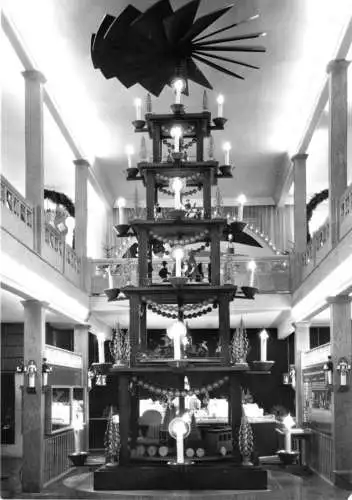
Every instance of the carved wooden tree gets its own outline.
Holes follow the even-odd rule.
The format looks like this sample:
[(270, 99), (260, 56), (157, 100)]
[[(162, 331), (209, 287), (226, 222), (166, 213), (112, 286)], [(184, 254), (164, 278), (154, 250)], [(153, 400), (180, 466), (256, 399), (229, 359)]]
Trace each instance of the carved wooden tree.
[(253, 433), (252, 428), (249, 422), (247, 417), (243, 414), (239, 431), (239, 449), (242, 456), (242, 465), (253, 465), (251, 461), (251, 455), (253, 451)]
[(111, 407), (104, 438), (105, 456), (106, 463), (113, 463), (115, 462), (119, 463), (120, 442), (120, 438), (119, 423), (114, 420), (113, 412)]
[(110, 344), (110, 349), (113, 360), (114, 365), (128, 365), (130, 360), (130, 343), (129, 334), (127, 329), (121, 329), (119, 322), (113, 332), (113, 337)]
[(246, 359), (248, 354), (249, 348), (249, 343), (245, 328), (244, 327), (243, 319), (241, 318), (240, 326), (236, 329), (231, 342), (230, 347), (230, 356), (231, 362), (235, 364), (238, 363), (247, 363)]

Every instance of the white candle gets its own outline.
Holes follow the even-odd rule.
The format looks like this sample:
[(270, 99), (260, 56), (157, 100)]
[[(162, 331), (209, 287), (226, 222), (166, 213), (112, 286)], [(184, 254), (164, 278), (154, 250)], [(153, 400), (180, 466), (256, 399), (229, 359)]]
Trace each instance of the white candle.
[(129, 145), (127, 145), (125, 150), (126, 152), (128, 164), (128, 168), (131, 168), (132, 166), (132, 155), (134, 154), (134, 150), (133, 146)]
[(74, 431), (74, 441), (75, 453), (79, 453), (80, 451), (80, 430), (76, 429)]
[(179, 464), (183, 464), (184, 462), (184, 440), (182, 435), (178, 434), (176, 439), (177, 455), (177, 463)]
[(291, 446), (291, 433), (290, 429), (285, 429), (285, 451), (289, 453), (292, 451)]
[(136, 98), (134, 101), (134, 103), (136, 111), (136, 120), (141, 120), (142, 118), (141, 112), (142, 106), (142, 100), (140, 98)]
[(177, 178), (174, 178), (172, 184), (172, 188), (174, 192), (174, 206), (176, 210), (178, 210), (182, 208), (181, 197), (181, 192), (183, 187), (183, 183), (181, 179), (179, 177), (175, 177)]
[(179, 152), (180, 148), (180, 139), (182, 135), (182, 130), (180, 126), (176, 126), (171, 129), (171, 135), (174, 139), (174, 152)]
[(181, 95), (182, 91), (184, 88), (184, 81), (181, 79), (177, 79), (173, 84), (173, 85), (175, 92), (175, 104), (181, 104)]
[(217, 112), (218, 118), (222, 118), (223, 116), (223, 110), (224, 96), (220, 94), (217, 98), (218, 108), (218, 114)]
[(341, 370), (341, 374), (340, 379), (341, 377), (340, 384), (341, 386), (345, 386), (347, 385), (347, 381), (346, 372), (342, 371)]
[(230, 165), (230, 155), (231, 145), (229, 142), (225, 142), (223, 146), (224, 154), (224, 164), (226, 165)]
[(267, 361), (267, 344), (268, 334), (265, 329), (260, 332), (260, 361), (264, 362)]
[(180, 257), (176, 257), (176, 277), (181, 277), (181, 259)]
[(97, 334), (98, 346), (98, 362), (100, 363), (104, 363), (105, 361), (104, 343), (105, 339), (104, 334), (100, 333)]
[(124, 198), (119, 198), (117, 201), (119, 218), (119, 222), (118, 220), (119, 225), (123, 225), (126, 224), (125, 213), (125, 205), (126, 203)]
[(172, 254), (175, 259), (175, 276), (177, 277), (181, 277), (182, 260), (184, 256), (184, 252), (182, 248), (178, 247), (176, 248), (175, 248)]
[(108, 275), (109, 289), (115, 288), (113, 286), (113, 280), (111, 272), (111, 268), (109, 265), (108, 271)]
[(181, 358), (181, 348), (180, 335), (177, 333), (176, 332), (173, 338), (174, 352), (174, 360), (180, 360)]
[(238, 198), (238, 200), (237, 200), (239, 204), (238, 211), (238, 220), (241, 221), (243, 220), (243, 214), (244, 204), (245, 204), (247, 200), (245, 195), (243, 194), (241, 194)]
[(256, 268), (256, 264), (255, 261), (250, 261), (248, 264), (248, 268), (250, 271), (250, 273), (249, 286), (252, 287), (254, 286), (254, 276)]

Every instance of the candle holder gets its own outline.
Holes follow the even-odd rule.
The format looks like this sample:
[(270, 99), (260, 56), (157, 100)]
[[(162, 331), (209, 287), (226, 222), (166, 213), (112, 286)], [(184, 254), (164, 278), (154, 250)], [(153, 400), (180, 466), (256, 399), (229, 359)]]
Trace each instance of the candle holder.
[(280, 450), (276, 452), (278, 456), (283, 465), (291, 465), (297, 462), (298, 459), (300, 454), (299, 451), (295, 450), (291, 451)]
[(185, 112), (185, 108), (183, 104), (175, 103), (173, 103), (170, 107), (173, 113), (176, 114), (184, 114)]
[(118, 296), (120, 292), (120, 289), (116, 288), (110, 288), (108, 289), (104, 289), (104, 292), (108, 299), (108, 302), (114, 301), (118, 299)]
[(136, 120), (132, 121), (132, 123), (134, 126), (136, 130), (142, 130), (144, 127), (146, 122), (144, 121), (146, 120)]
[(223, 177), (232, 177), (232, 169), (235, 168), (231, 165), (220, 165), (219, 168), (220, 172)]
[(74, 466), (76, 466), (76, 467), (85, 465), (86, 460), (88, 456), (88, 452), (84, 452), (80, 451), (82, 452), (75, 452), (68, 455), (69, 458)]
[(123, 237), (127, 236), (128, 231), (130, 227), (130, 225), (128, 224), (119, 224), (114, 226), (115, 231), (118, 237)]
[(258, 288), (247, 286), (242, 286), (241, 288), (244, 295), (246, 299), (254, 299), (255, 295), (259, 292)]
[(249, 364), (252, 370), (255, 371), (269, 371), (275, 363), (275, 361), (260, 361), (252, 360), (254, 361), (249, 361)]
[(170, 218), (173, 219), (182, 219), (186, 213), (187, 212), (181, 209), (176, 209), (174, 210), (170, 210), (169, 215)]
[(230, 232), (230, 233), (234, 234), (236, 233), (243, 232), (243, 231), (247, 224), (246, 222), (238, 221), (234, 221), (229, 224)]
[(183, 155), (183, 153), (181, 152), (172, 152), (171, 155), (173, 159), (173, 160), (177, 160), (178, 161), (182, 159)]
[(136, 177), (138, 173), (138, 168), (134, 167), (130, 167), (126, 169), (127, 173), (127, 179), (132, 179), (136, 178)]
[(173, 276), (175, 277), (170, 277), (169, 280), (172, 286), (175, 287), (179, 287), (184, 285), (187, 283), (188, 279), (187, 277), (179, 277)]
[(221, 130), (223, 130), (224, 126), (227, 121), (227, 119), (223, 117), (215, 117), (214, 119), (213, 117), (213, 122), (216, 127)]

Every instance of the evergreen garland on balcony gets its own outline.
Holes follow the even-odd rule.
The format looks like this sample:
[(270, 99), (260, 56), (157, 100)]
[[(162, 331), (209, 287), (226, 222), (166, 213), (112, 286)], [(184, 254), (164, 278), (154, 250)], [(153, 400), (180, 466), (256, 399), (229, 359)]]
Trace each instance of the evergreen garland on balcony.
[(309, 230), (309, 223), (315, 210), (318, 205), (327, 199), (328, 199), (329, 195), (329, 189), (325, 189), (315, 194), (314, 195), (308, 203), (306, 207), (307, 225), (307, 242), (311, 241), (311, 236)]
[(63, 193), (58, 192), (54, 190), (44, 189), (44, 199), (47, 199), (51, 201), (57, 205), (61, 205), (65, 207), (71, 217), (75, 217), (75, 208), (74, 204), (70, 198)]

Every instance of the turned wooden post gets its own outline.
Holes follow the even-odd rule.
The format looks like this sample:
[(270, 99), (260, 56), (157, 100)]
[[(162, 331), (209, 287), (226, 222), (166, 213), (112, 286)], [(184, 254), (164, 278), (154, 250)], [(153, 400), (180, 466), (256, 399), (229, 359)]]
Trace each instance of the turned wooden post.
[(139, 296), (133, 295), (130, 299), (130, 322), (129, 331), (130, 339), (131, 361), (134, 365), (139, 342), (139, 305), (140, 307)]
[(220, 340), (222, 347), (222, 356), (225, 364), (229, 364), (230, 358), (229, 352), (230, 334), (230, 319), (229, 304), (229, 300), (227, 296), (221, 296), (219, 300), (219, 332)]
[(161, 128), (159, 124), (154, 124), (153, 131), (153, 162), (160, 162), (161, 160), (162, 149), (161, 136)]
[(220, 239), (219, 230), (215, 227), (211, 229), (211, 285), (220, 285)]
[(203, 185), (203, 200), (204, 218), (207, 219), (211, 219), (211, 173), (209, 169), (208, 171), (204, 172)]
[(129, 462), (130, 456), (128, 440), (130, 431), (130, 422), (131, 400), (129, 389), (129, 382), (128, 375), (123, 374), (119, 375), (118, 392), (119, 409), (119, 413), (120, 441), (120, 464), (125, 465)]
[(141, 303), (140, 307), (139, 322), (139, 341), (143, 350), (147, 348), (147, 308), (145, 303)]
[[(238, 434), (241, 422), (242, 412), (242, 392), (239, 378), (237, 373), (229, 373), (229, 413), (230, 423), (232, 430), (232, 436), (234, 445), (238, 444)], [(239, 451), (236, 446), (233, 450), (233, 455), (239, 455)]]
[(140, 228), (138, 236), (138, 258), (139, 280), (139, 286), (142, 287), (146, 286), (147, 273), (148, 269), (148, 264), (147, 260), (148, 256), (148, 236), (146, 228)]
[(154, 213), (155, 191), (156, 191), (155, 184), (155, 180), (154, 173), (150, 171), (147, 171), (146, 189), (146, 193), (147, 215), (147, 220), (154, 219)]

